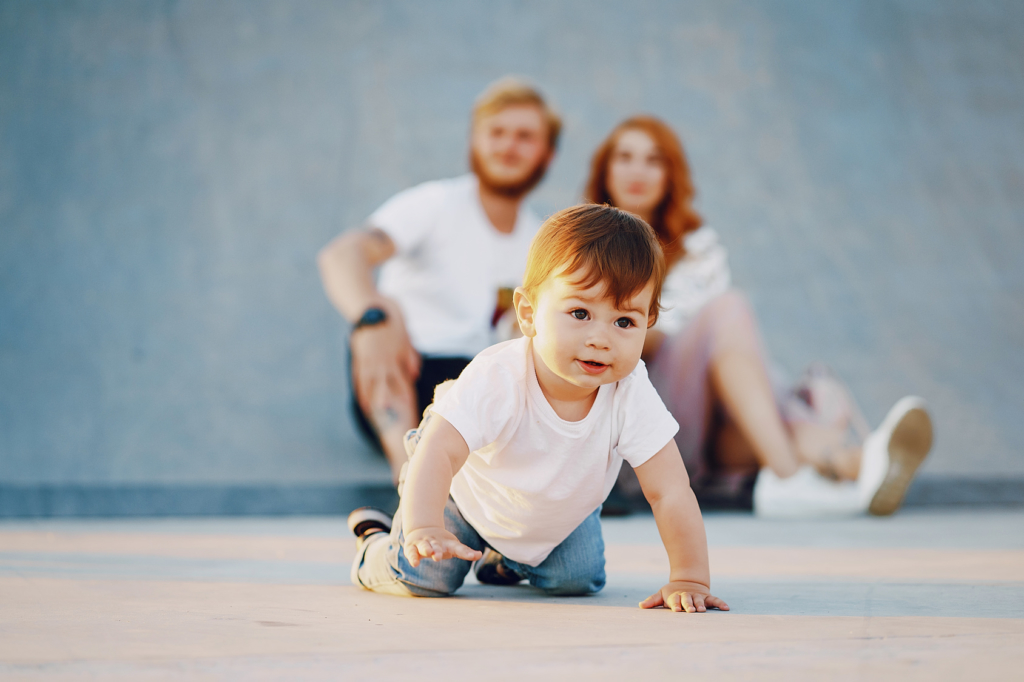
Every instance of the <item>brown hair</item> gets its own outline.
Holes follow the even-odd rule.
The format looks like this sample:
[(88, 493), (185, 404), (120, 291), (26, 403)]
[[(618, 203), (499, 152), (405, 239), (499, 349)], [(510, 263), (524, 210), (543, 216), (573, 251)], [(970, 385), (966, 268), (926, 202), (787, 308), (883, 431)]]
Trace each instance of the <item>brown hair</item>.
[(652, 282), (655, 286), (648, 315), (650, 326), (656, 322), (660, 308), (661, 285), (665, 272), (665, 260), (655, 232), (647, 223), (635, 215), (607, 205), (585, 204), (562, 210), (546, 220), (532, 241), (529, 252), (523, 287), (531, 297), (552, 274), (571, 274), (579, 272), (583, 278), (574, 283), (587, 289), (601, 281), (619, 309), (631, 298)]
[(472, 126), (482, 117), (495, 114), (511, 106), (532, 105), (540, 109), (547, 125), (549, 147), (553, 150), (557, 148), (562, 125), (561, 117), (547, 102), (538, 89), (526, 80), (513, 76), (505, 76), (491, 83), (477, 98), (472, 109)]
[(691, 207), (695, 192), (688, 163), (682, 146), (678, 138), (668, 125), (653, 116), (633, 116), (619, 124), (596, 150), (592, 159), (590, 175), (586, 185), (585, 198), (590, 202), (613, 204), (607, 185), (608, 172), (612, 154), (620, 135), (628, 130), (639, 130), (649, 135), (663, 156), (667, 173), (666, 192), (661, 204), (655, 209), (652, 225), (660, 241), (669, 265), (674, 263), (686, 253), (682, 237), (702, 226), (702, 217)]

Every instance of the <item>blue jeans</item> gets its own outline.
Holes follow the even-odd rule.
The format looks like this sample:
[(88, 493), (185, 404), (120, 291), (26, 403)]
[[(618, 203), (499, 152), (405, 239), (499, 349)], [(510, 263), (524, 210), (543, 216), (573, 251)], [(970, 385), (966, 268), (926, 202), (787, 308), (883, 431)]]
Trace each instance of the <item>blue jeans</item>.
[[(406, 596), (439, 597), (450, 596), (461, 586), (473, 563), (456, 558), (436, 562), (427, 558), (414, 568), (408, 561), (403, 552), (404, 537), (401, 526), (401, 508), (394, 517), (394, 523), (390, 536), (380, 532), (362, 541), (352, 567), (352, 583), (371, 591)], [(605, 586), (604, 551), (598, 508), (588, 517), (536, 567), (503, 558), (505, 565), (548, 594), (562, 596), (595, 594)], [(444, 512), (445, 528), (473, 550), (483, 551), (488, 545), (471, 525), (465, 521), (453, 500), (449, 497)]]

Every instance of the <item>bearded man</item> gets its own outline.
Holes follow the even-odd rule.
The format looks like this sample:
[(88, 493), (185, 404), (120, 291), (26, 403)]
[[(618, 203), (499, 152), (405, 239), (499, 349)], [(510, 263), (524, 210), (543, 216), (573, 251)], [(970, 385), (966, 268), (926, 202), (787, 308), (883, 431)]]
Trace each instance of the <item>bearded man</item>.
[[(361, 430), (382, 448), (396, 481), (406, 458), (403, 435), (415, 427), (437, 384), (457, 376), (478, 352), (495, 341), (493, 326), (501, 311), (500, 299), (521, 283), (528, 247), (542, 221), (522, 201), (543, 177), (555, 153), (561, 126), (560, 118), (532, 85), (508, 76), (487, 87), (474, 104), (470, 133), (470, 174), (455, 178), (424, 183), (393, 196), (371, 215), (363, 228), (343, 233), (322, 249), (317, 257), (323, 285), (330, 301), (352, 325), (349, 347), (355, 412)], [(376, 267), (381, 267), (376, 287), (373, 275)]]

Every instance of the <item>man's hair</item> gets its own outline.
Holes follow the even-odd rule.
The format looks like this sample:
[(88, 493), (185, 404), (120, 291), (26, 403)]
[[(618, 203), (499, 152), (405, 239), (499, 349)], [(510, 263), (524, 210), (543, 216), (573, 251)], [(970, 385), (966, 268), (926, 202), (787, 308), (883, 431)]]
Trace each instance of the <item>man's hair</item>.
[(621, 308), (635, 295), (653, 281), (654, 290), (648, 315), (650, 326), (656, 322), (660, 308), (660, 294), (666, 267), (663, 253), (654, 230), (638, 216), (607, 205), (580, 205), (557, 212), (546, 220), (531, 243), (523, 287), (532, 298), (550, 276), (579, 274), (580, 278), (573, 283), (586, 289), (600, 282), (606, 286), (606, 295), (613, 299), (616, 307)]
[(474, 104), (472, 112), (472, 124), (475, 125), (480, 118), (498, 113), (508, 107), (526, 105), (536, 106), (540, 109), (547, 125), (549, 146), (553, 151), (557, 147), (562, 125), (561, 117), (548, 103), (536, 87), (524, 79), (513, 76), (505, 76), (493, 82), (479, 95)]

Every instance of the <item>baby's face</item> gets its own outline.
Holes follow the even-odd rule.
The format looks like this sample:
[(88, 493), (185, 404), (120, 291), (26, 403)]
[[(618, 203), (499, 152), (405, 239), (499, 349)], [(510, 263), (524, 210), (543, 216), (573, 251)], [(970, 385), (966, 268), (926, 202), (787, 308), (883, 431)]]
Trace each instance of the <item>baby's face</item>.
[(543, 381), (544, 376), (558, 385), (547, 387), (567, 389), (571, 394), (578, 387), (580, 394), (588, 394), (601, 385), (615, 382), (629, 375), (637, 365), (644, 345), (654, 284), (650, 283), (620, 308), (615, 307), (613, 299), (606, 297), (604, 284), (600, 283), (585, 289), (573, 283), (580, 273), (568, 277), (555, 275), (540, 288), (535, 297), (533, 323), (525, 332), (533, 337), (534, 356), (544, 367), (537, 366), (538, 378)]

